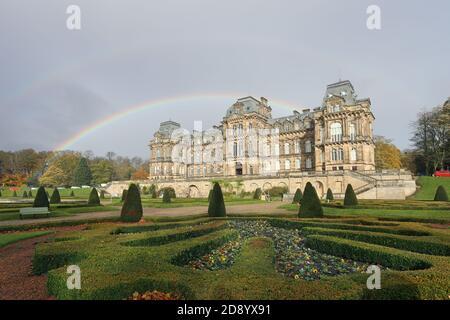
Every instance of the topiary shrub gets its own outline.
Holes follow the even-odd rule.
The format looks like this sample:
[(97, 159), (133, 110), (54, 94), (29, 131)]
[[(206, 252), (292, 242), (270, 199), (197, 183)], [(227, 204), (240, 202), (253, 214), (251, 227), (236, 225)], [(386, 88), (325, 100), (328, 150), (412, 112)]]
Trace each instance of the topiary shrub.
[(170, 203), (171, 201), (170, 192), (166, 187), (163, 191), (163, 197), (162, 199), (163, 203)]
[(348, 184), (346, 189), (344, 201), (344, 206), (356, 206), (358, 203), (358, 201), (355, 193), (351, 184)]
[(171, 187), (165, 187), (160, 190), (160, 194), (163, 194), (164, 196), (164, 192), (167, 190), (169, 194), (169, 197), (172, 198), (176, 198), (176, 194), (175, 190)]
[(28, 195), (29, 198), (32, 198), (33, 196), (32, 192), (33, 191), (29, 190)]
[(49, 208), (49, 203), (47, 195), (44, 187), (40, 186), (36, 194), (36, 196), (34, 200), (33, 207), (45, 207)]
[(28, 194), (26, 190), (25, 192), (24, 190), (22, 198), (23, 197), (24, 198), (28, 198)]
[(448, 202), (449, 200), (447, 193), (445, 189), (441, 184), (437, 189), (435, 194), (434, 201), (444, 201)]
[(70, 195), (70, 197), (74, 197), (75, 195), (73, 190), (71, 190)]
[(13, 193), (13, 197), (17, 197), (17, 192), (15, 190)]
[(301, 203), (301, 201), (303, 197), (303, 195), (300, 189), (301, 188), (297, 188), (296, 193), (295, 191), (294, 197), (292, 202), (293, 204), (297, 204)]
[(216, 182), (213, 187), (212, 191), (211, 198), (209, 201), (208, 211), (208, 215), (211, 217), (222, 217), (226, 216), (226, 212), (223, 195), (220, 185)]
[(313, 217), (323, 217), (323, 209), (319, 198), (315, 189), (309, 181), (305, 187), (302, 200), (301, 199), (301, 204), (298, 215), (300, 218)]
[(128, 191), (129, 190), (125, 189), (122, 191), (121, 202), (124, 202), (127, 196)]
[(334, 199), (334, 197), (331, 189), (329, 187), (326, 194), (326, 199), (330, 201), (333, 201)]
[(57, 188), (55, 188), (51, 196), (50, 200), (50, 204), (57, 204), (61, 203), (61, 199), (59, 191)]
[(257, 188), (254, 193), (253, 198), (253, 199), (257, 200), (261, 200), (262, 192), (261, 188)]
[(143, 215), (143, 211), (140, 194), (138, 188), (135, 184), (131, 184), (126, 195), (122, 208), (121, 213), (121, 221), (126, 222), (139, 222)]
[(95, 187), (91, 190), (88, 201), (88, 205), (97, 206), (101, 205), (100, 204), (100, 200), (97, 189)]

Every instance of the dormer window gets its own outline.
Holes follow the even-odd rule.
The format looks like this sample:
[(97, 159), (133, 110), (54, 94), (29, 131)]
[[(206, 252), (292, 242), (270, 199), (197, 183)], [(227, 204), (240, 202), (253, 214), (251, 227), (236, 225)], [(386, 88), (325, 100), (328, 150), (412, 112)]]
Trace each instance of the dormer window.
[(340, 110), (340, 105), (336, 104), (338, 105), (334, 105), (336, 106), (332, 107), (332, 111), (335, 112), (339, 112)]
[(347, 92), (346, 91), (342, 91), (341, 94), (341, 96), (346, 96), (347, 94)]

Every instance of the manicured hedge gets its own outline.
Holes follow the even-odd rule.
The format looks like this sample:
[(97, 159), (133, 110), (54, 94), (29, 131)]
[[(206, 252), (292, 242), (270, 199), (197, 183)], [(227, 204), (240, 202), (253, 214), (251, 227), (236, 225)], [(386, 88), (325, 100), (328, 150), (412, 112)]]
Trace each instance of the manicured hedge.
[(184, 232), (180, 232), (159, 236), (142, 239), (134, 240), (123, 243), (124, 245), (131, 246), (155, 246), (162, 245), (173, 242), (180, 241), (188, 239), (202, 236), (220, 230), (227, 228), (227, 224), (223, 223), (212, 227), (186, 231)]
[(302, 221), (298, 221), (275, 219), (271, 219), (267, 221), (273, 226), (277, 227), (289, 229), (301, 229), (305, 227), (317, 227), (333, 229), (349, 230), (366, 231), (378, 232), (411, 236), (427, 236), (431, 234), (424, 231), (419, 231), (411, 229), (399, 229), (367, 226), (351, 225), (336, 223), (325, 223)]
[(58, 268), (64, 266), (78, 263), (85, 258), (82, 254), (75, 252), (50, 253), (42, 253), (37, 249), (32, 261), (32, 273), (36, 275), (47, 273), (49, 270)]
[(358, 231), (352, 231), (336, 230), (321, 228), (310, 228), (309, 227), (302, 229), (302, 232), (307, 235), (315, 234), (326, 235), (363, 242), (371, 243), (394, 248), (420, 253), (443, 256), (450, 256), (450, 245), (443, 243), (427, 241), (421, 239), (417, 240), (396, 235), (392, 235), (375, 233), (370, 233)]
[(161, 230), (176, 228), (186, 226), (192, 226), (196, 225), (209, 221), (205, 219), (201, 219), (201, 220), (189, 223), (181, 223), (183, 222), (178, 223), (156, 224), (147, 225), (131, 226), (126, 226), (117, 228), (110, 233), (112, 234), (119, 234), (140, 233)]
[(199, 245), (194, 246), (188, 249), (182, 251), (171, 259), (171, 263), (175, 265), (182, 266), (188, 264), (192, 260), (199, 258), (205, 255), (211, 251), (218, 248), (228, 242), (234, 240), (238, 238), (239, 234), (238, 232), (234, 230), (230, 231), (229, 233), (219, 238), (213, 239)]
[(397, 270), (416, 270), (430, 268), (432, 265), (428, 262), (417, 258), (410, 254), (398, 250), (360, 242), (323, 235), (311, 235), (306, 238), (305, 243), (307, 247), (316, 250), (320, 252), (354, 260), (357, 261), (366, 262), (380, 265)]

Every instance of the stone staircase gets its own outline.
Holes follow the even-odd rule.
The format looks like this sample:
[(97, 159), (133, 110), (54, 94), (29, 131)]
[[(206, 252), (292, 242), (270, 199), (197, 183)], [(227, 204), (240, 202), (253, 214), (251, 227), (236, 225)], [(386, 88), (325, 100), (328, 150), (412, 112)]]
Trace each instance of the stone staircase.
[(378, 180), (366, 174), (360, 173), (362, 172), (353, 171), (349, 171), (349, 175), (350, 175), (357, 179), (362, 180), (366, 182), (366, 184), (354, 189), (356, 195), (358, 195), (368, 191), (376, 187), (377, 185)]

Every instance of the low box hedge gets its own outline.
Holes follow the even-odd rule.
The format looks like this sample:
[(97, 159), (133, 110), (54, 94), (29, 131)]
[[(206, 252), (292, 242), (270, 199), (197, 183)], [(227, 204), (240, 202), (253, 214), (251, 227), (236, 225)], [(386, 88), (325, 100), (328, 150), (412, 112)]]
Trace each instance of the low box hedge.
[(416, 270), (430, 268), (432, 265), (428, 262), (413, 256), (413, 255), (390, 248), (340, 238), (322, 235), (311, 235), (306, 238), (305, 244), (310, 248), (320, 252), (358, 261), (376, 264), (397, 270)]

